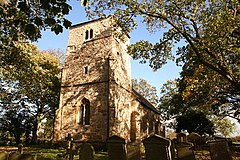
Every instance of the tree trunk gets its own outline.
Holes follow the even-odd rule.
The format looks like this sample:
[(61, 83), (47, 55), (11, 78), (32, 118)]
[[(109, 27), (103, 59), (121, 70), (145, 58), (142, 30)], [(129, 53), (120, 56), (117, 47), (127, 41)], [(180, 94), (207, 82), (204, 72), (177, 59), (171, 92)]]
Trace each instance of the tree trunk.
[[(38, 118), (36, 118), (33, 123), (32, 137), (31, 143), (34, 144), (38, 143), (37, 142), (37, 138), (38, 124)], [(38, 116), (37, 115), (37, 117), (38, 117)]]

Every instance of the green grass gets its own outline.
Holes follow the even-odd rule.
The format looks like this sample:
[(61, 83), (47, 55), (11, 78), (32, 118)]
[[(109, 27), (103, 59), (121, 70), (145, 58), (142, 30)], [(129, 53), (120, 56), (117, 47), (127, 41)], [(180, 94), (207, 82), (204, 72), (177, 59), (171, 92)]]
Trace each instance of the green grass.
[[(24, 147), (24, 152), (26, 152), (30, 153), (34, 155), (37, 155), (37, 160), (65, 160), (64, 158), (60, 158), (56, 155), (65, 153), (65, 150), (63, 148), (55, 149), (50, 148), (46, 148), (42, 146), (32, 146), (30, 147)], [(108, 160), (108, 157), (107, 152), (97, 152), (95, 155), (95, 160)], [(0, 147), (0, 152), (2, 151), (13, 152), (17, 150), (17, 147), (3, 146), (4, 147)], [(78, 160), (78, 155), (77, 156), (76, 154), (74, 159)]]
[(236, 145), (240, 145), (240, 142), (231, 142)]

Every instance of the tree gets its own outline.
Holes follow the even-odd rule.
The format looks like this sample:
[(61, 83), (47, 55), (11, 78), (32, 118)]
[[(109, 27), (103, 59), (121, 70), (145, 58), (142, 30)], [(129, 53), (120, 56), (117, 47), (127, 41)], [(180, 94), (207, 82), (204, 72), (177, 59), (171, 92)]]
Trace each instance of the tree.
[[(122, 1), (109, 0), (111, 1), (95, 0), (86, 8), (89, 17), (99, 16), (103, 17), (113, 12), (113, 17), (116, 21), (116, 25), (121, 26), (124, 32), (129, 32), (136, 28), (138, 19), (145, 23), (149, 31), (158, 31), (163, 29), (163, 35), (158, 42), (154, 44), (148, 41), (142, 40), (130, 46), (129, 51), (133, 58), (140, 59), (142, 63), (149, 61), (150, 66), (154, 69), (159, 69), (163, 64), (167, 63), (167, 59), (173, 59), (172, 48), (183, 41), (187, 44), (178, 48), (177, 53), (178, 57), (177, 61), (178, 65), (182, 65), (187, 75), (194, 68), (203, 68), (209, 72), (214, 74), (216, 78), (216, 83), (220, 78), (227, 88), (222, 91), (226, 93), (221, 98), (229, 103), (231, 112), (233, 117), (237, 117), (240, 112), (234, 107), (235, 103), (239, 106), (240, 84), (239, 59), (240, 55), (239, 48), (240, 22), (239, 5), (240, 1), (228, 1), (222, 0), (218, 1), (212, 0), (202, 1), (180, 0), (166, 1), (168, 0), (158, 1), (153, 0), (147, 1), (128, 0)], [(220, 86), (215, 86), (215, 81), (211, 85), (215, 88), (221, 90)], [(195, 81), (199, 86), (202, 84)], [(233, 96), (234, 101), (231, 101)]]
[(195, 133), (199, 133), (201, 135), (206, 134), (213, 135), (214, 131), (213, 124), (202, 112), (189, 111), (182, 115), (177, 117), (176, 120), (177, 121), (176, 130), (177, 133), (183, 131), (181, 130), (186, 130), (190, 133), (195, 132)]
[[(25, 133), (26, 137), (26, 141), (28, 139), (29, 135), (27, 130), (31, 125), (32, 127), (33, 118), (32, 120), (31, 108), (26, 104), (28, 103), (27, 98), (22, 96), (17, 84), (12, 82), (13, 81), (7, 80), (9, 81), (1, 81), (1, 91), (0, 108), (1, 112), (0, 119), (0, 128), (3, 133), (9, 132), (11, 136), (15, 138), (16, 143), (18, 144), (21, 142), (20, 140), (23, 134)], [(28, 143), (28, 141), (25, 142)]]
[(176, 118), (179, 114), (183, 113), (184, 108), (184, 104), (182, 100), (182, 98), (178, 91), (178, 83), (179, 79), (175, 79), (173, 80), (169, 80), (165, 83), (163, 85), (160, 90), (161, 97), (160, 98), (158, 107), (162, 114), (165, 119), (166, 120), (170, 120)]
[(232, 121), (226, 118), (221, 118), (214, 116), (216, 117), (212, 117), (211, 120), (214, 125), (215, 131), (215, 132), (224, 136), (225, 137), (229, 136), (234, 132), (236, 128), (235, 124), (231, 122)]
[[(6, 66), (0, 70), (1, 72), (2, 84), (8, 84), (5, 82), (9, 82), (9, 86), (2, 86), (1, 89), (2, 93), (1, 101), (0, 101), (3, 107), (7, 104), (12, 105), (16, 100), (20, 102), (23, 100), (27, 101), (27, 105), (30, 110), (31, 115), (32, 119), (32, 126), (33, 126), (31, 131), (32, 135), (32, 142), (35, 143), (37, 139), (37, 132), (39, 123), (45, 118), (50, 118), (54, 119), (55, 110), (58, 106), (60, 87), (60, 73), (59, 62), (58, 58), (48, 53), (54, 53), (51, 51), (47, 53), (38, 51), (36, 47), (29, 43), (25, 43), (23, 49), (18, 51), (23, 55), (28, 58), (28, 63), (19, 63), (20, 65), (17, 70), (16, 67)], [(8, 95), (14, 95), (13, 89), (14, 90), (19, 93), (19, 97), (12, 99), (8, 100)], [(19, 61), (24, 62), (24, 58)], [(11, 87), (14, 89), (9, 88)]]
[(158, 97), (156, 91), (156, 87), (154, 87), (147, 83), (147, 81), (143, 79), (139, 79), (139, 82), (138, 79), (132, 79), (132, 83), (133, 89), (137, 91), (139, 93), (150, 102), (155, 106), (158, 104)]

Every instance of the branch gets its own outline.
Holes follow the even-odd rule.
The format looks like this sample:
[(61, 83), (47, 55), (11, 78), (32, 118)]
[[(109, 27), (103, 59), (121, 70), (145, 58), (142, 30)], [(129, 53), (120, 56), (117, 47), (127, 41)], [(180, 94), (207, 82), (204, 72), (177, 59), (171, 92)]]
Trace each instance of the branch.
[[(185, 33), (178, 27), (174, 24), (166, 17), (163, 15), (155, 15), (144, 11), (140, 9), (139, 8), (139, 12), (148, 16), (157, 18), (161, 19), (165, 21), (180, 33), (185, 39), (189, 44), (193, 50), (196, 54), (199, 61), (199, 62), (208, 67), (214, 71), (221, 75), (226, 79), (233, 85), (238, 88), (240, 88), (240, 84), (232, 80), (232, 78), (225, 72), (204, 60), (203, 61), (202, 55), (201, 55), (191, 39), (190, 40), (191, 36), (189, 34)], [(205, 49), (210, 56), (215, 56), (211, 53), (206, 49)]]

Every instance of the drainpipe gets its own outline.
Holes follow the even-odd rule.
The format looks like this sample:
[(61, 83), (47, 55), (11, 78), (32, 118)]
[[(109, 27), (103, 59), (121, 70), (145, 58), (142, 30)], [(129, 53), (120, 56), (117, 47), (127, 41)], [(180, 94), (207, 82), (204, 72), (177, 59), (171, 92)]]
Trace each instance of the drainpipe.
[(107, 79), (108, 83), (107, 81), (107, 95), (108, 93), (107, 98), (108, 96), (107, 107), (108, 107), (107, 110), (107, 139), (109, 138), (110, 132), (109, 134), (110, 130), (110, 60), (108, 56), (107, 61), (107, 68), (108, 66), (107, 73), (108, 81)]

